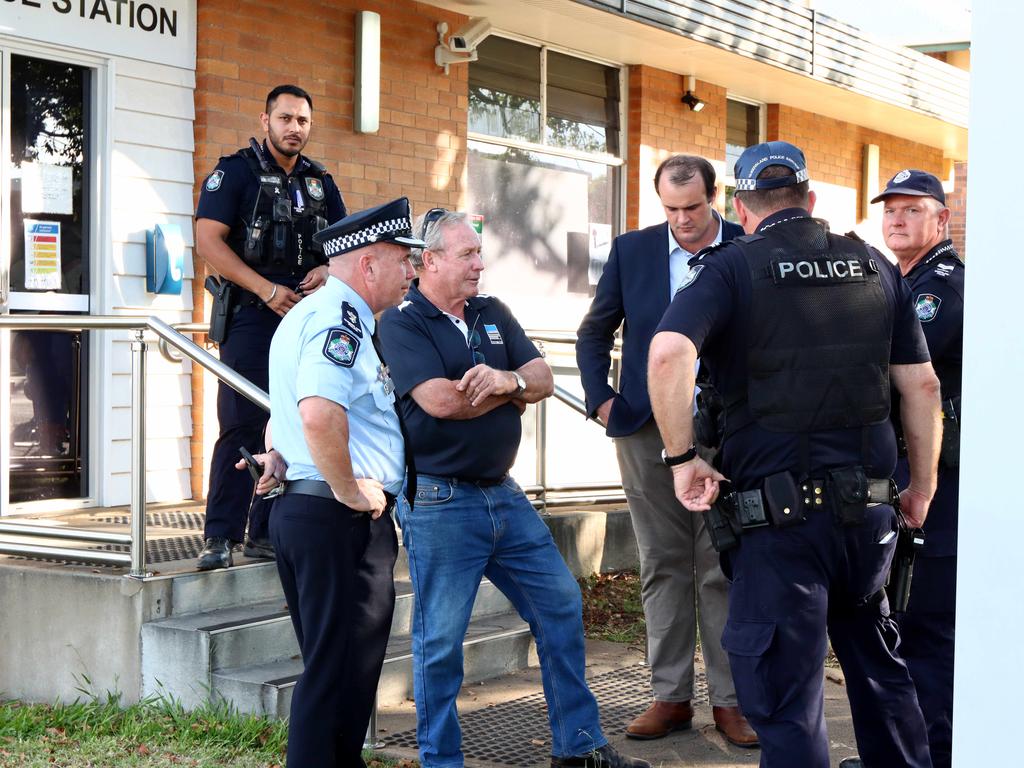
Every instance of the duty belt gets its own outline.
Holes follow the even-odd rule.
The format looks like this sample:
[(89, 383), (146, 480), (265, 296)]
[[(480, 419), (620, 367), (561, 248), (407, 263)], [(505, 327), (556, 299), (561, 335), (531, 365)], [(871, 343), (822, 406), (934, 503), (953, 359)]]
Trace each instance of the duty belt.
[[(289, 495), (293, 494), (313, 496), (338, 502), (327, 481), (311, 479), (298, 479), (300, 480), (287, 481), (284, 485), (283, 495)], [(386, 503), (385, 512), (390, 512), (395, 502), (395, 496), (385, 490)]]

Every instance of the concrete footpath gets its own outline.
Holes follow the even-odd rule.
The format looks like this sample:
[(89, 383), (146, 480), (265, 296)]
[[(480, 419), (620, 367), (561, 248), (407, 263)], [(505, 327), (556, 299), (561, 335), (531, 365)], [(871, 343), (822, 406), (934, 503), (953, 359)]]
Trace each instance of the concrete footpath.
[[(733, 747), (716, 731), (706, 696), (703, 667), (699, 662), (693, 728), (658, 740), (642, 741), (625, 738), (627, 723), (650, 702), (649, 674), (640, 650), (605, 641), (587, 641), (587, 675), (601, 708), (602, 728), (609, 741), (623, 753), (644, 758), (657, 768), (712, 766), (724, 768), (744, 768), (758, 765), (761, 751)], [(550, 765), (550, 733), (548, 729), (539, 668), (535, 668), (462, 688), (458, 701), (467, 768), (491, 766), (541, 767)], [(857, 754), (842, 672), (837, 668), (825, 669), (825, 706), (833, 768), (843, 758)], [(381, 709), (378, 719), (378, 735), (381, 753), (396, 758), (416, 758), (414, 703), (406, 700), (403, 704)]]

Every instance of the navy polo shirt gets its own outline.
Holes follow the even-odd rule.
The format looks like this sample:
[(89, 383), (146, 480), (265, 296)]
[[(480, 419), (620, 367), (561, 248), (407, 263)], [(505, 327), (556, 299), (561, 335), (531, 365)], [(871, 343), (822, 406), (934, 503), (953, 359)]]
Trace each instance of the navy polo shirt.
[[(703, 267), (678, 291), (656, 330), (682, 333), (694, 343), (717, 388), (725, 393), (747, 389), (748, 325), (752, 295), (749, 267), (739, 246), (727, 243), (690, 261)], [(722, 472), (741, 490), (756, 488), (765, 477), (785, 470), (800, 474), (800, 435), (768, 431), (753, 421), (729, 436), (722, 449)], [(884, 294), (893, 311), (890, 362), (894, 364), (912, 364), (930, 361), (929, 354), (908, 288), (895, 266), (875, 251)], [(813, 432), (809, 441), (812, 475), (827, 468), (862, 463), (862, 432), (861, 428)], [(870, 477), (890, 477), (897, 461), (894, 431), (888, 422), (870, 427), (868, 473)], [(810, 216), (803, 209), (785, 209), (765, 218), (757, 231), (769, 237), (772, 227), (784, 227), (789, 220)]]
[[(403, 304), (384, 313), (379, 324), (382, 347), (398, 394), (418, 473), (476, 481), (500, 479), (506, 475), (514, 462), (521, 438), (521, 415), (514, 404), (506, 403), (477, 418), (460, 420), (435, 418), (424, 411), (409, 394), (418, 384), (437, 378), (458, 381), (474, 364), (474, 356), (465, 336), (444, 313), (423, 296), (415, 281)], [(499, 370), (515, 370), (541, 355), (506, 305), (495, 298), (481, 295), (466, 300), (465, 319), (468, 327), (480, 335), (479, 351), (488, 365)]]
[(922, 326), (937, 375), (940, 380), (943, 400), (961, 395), (965, 266), (958, 255), (951, 240), (946, 240), (934, 247), (905, 277), (910, 290), (915, 309)]
[[(214, 171), (204, 180), (196, 212), (196, 219), (211, 219), (229, 226), (233, 233), (245, 228), (253, 216), (260, 188), (259, 181), (244, 157), (235, 154), (220, 159)], [(346, 216), (346, 208), (337, 185), (329, 173), (323, 173), (324, 200), (326, 204), (325, 217), (330, 225)], [(289, 177), (289, 184), (293, 207), (304, 202), (300, 196), (308, 193), (301, 180), (313, 166), (308, 159), (300, 155)], [(264, 157), (275, 172), (285, 173), (267, 150), (265, 140), (261, 146)]]

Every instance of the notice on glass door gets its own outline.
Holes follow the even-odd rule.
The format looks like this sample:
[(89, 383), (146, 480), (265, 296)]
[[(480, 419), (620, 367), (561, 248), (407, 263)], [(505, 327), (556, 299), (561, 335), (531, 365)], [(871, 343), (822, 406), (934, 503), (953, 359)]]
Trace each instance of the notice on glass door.
[(21, 203), (23, 213), (65, 214), (69, 215), (73, 213), (73, 176), (71, 167), (37, 162), (26, 162), (21, 165), (22, 194)]
[(25, 290), (59, 290), (61, 286), (61, 223), (54, 221), (41, 221), (25, 219), (24, 224), (25, 258)]

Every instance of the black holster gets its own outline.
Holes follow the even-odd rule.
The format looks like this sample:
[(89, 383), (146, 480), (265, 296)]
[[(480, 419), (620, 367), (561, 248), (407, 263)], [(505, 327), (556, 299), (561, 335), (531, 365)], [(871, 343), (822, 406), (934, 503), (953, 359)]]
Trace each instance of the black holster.
[(961, 399), (959, 396), (942, 402), (942, 424), (943, 428), (939, 459), (942, 466), (952, 469), (959, 467), (960, 457), (960, 421)]
[(238, 288), (233, 283), (211, 275), (206, 278), (204, 286), (213, 296), (210, 320), (210, 328), (207, 335), (209, 340), (219, 344), (225, 341), (229, 327), (229, 322), (238, 294)]
[(905, 612), (908, 606), (911, 588), (914, 563), (917, 551), (924, 546), (925, 539), (923, 530), (908, 528), (906, 522), (901, 513), (897, 512), (899, 528), (896, 548), (893, 558), (886, 588), (886, 592), (890, 600), (890, 609), (895, 612)]
[(714, 549), (720, 553), (730, 551), (738, 546), (741, 529), (738, 519), (735, 494), (728, 482), (722, 481), (718, 498), (708, 511), (704, 512), (704, 520)]
[(857, 466), (829, 470), (826, 488), (830, 503), (841, 524), (845, 526), (858, 525), (864, 521), (869, 500), (867, 475), (863, 467)]

